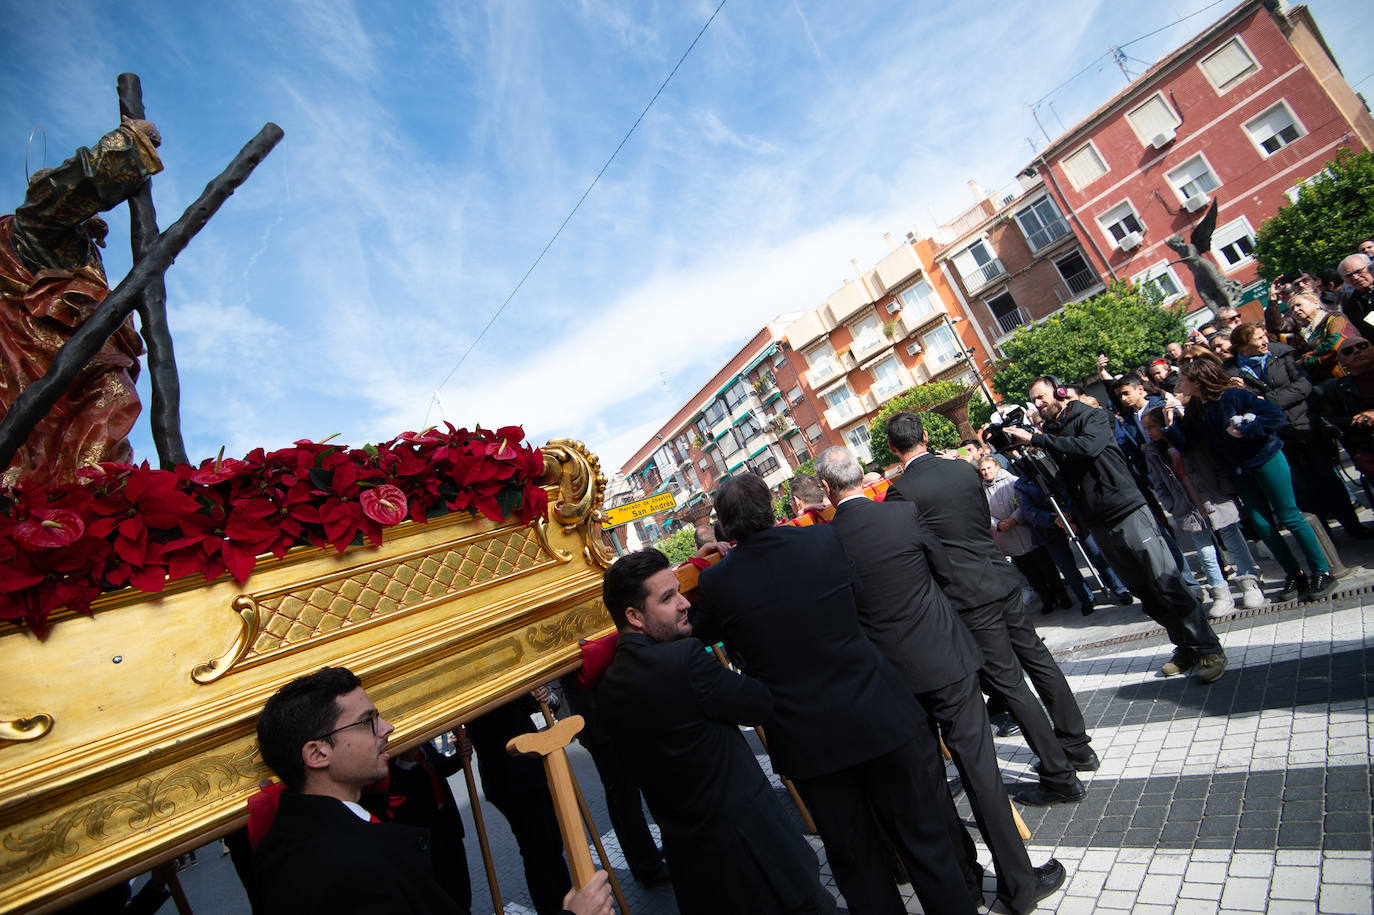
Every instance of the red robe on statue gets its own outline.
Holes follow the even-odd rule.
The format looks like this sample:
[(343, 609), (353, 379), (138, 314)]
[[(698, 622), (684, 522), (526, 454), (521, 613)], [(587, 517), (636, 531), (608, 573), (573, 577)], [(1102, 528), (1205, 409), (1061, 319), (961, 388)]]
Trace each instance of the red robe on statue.
[[(41, 377), (60, 349), (106, 296), (108, 288), (97, 245), (103, 234), (91, 218), (130, 197), (148, 177), (163, 168), (152, 143), (136, 128), (127, 124), (104, 136), (94, 149), (83, 148), (56, 169), (34, 174), (24, 204), (12, 216), (0, 217), (0, 418), (24, 389)], [(134, 382), (143, 345), (130, 320), (125, 322), (83, 369), (69, 390), (31, 433), (9, 467), (0, 472), (0, 486), (11, 487), (20, 481), (38, 483), (74, 480), (77, 469), (89, 462), (131, 460), (132, 454), (126, 438), (140, 410)]]

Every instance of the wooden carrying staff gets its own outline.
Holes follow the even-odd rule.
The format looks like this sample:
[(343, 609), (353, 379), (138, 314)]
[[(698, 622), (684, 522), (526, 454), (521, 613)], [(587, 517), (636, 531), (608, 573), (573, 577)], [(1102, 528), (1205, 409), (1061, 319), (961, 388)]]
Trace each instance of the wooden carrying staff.
[[(1009, 798), (1012, 816), (1019, 834), (1023, 841), (1028, 841), (1031, 835), (1029, 830), (1014, 804)], [(942, 737), (937, 736), (940, 751), (944, 759), (948, 760), (952, 759), (951, 754), (944, 742)]]
[(542, 759), (575, 888), (580, 889), (585, 886), (595, 873), (586, 833), (579, 811), (574, 787), (575, 783), (565, 750), (575, 735), (584, 728), (584, 719), (578, 715), (573, 715), (544, 730), (515, 736), (507, 744), (507, 751), (514, 755), (538, 756)]
[[(818, 830), (810, 813), (791, 780), (785, 775), (778, 773), (779, 777), (802, 819), (806, 830), (811, 834), (818, 834)], [(729, 669), (731, 665), (722, 644), (718, 643), (714, 646), (708, 647), (708, 651), (713, 653), (721, 665)], [(764, 749), (768, 752), (768, 747), (765, 733), (761, 725), (755, 725), (754, 729)]]
[(471, 755), (463, 753), (460, 745), (459, 753), (479, 842), (483, 858), (495, 915), (504, 915), (504, 910), (485, 824), (471, 762)]
[[(583, 822), (590, 834), (603, 869), (607, 873), (612, 890), (623, 915), (630, 915), (629, 909), (614, 871), (609, 861), (597, 827), (594, 821), (578, 781), (573, 776), (572, 785)], [(548, 703), (540, 698), (538, 703), (548, 728), (552, 728), (556, 722)]]

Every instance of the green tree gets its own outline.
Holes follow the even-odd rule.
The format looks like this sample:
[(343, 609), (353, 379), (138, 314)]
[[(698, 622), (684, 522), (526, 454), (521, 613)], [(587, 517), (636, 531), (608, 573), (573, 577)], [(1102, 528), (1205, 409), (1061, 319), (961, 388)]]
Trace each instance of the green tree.
[(794, 517), (790, 496), (790, 480), (784, 480), (779, 487), (779, 494), (774, 498), (772, 503), (774, 516), (779, 521), (789, 520)]
[(671, 535), (655, 542), (651, 545), (666, 556), (672, 564), (676, 565), (695, 555), (697, 550), (693, 525), (682, 525)]
[(1262, 277), (1269, 280), (1293, 271), (1316, 271), (1335, 268), (1341, 259), (1356, 251), (1359, 242), (1374, 237), (1374, 152), (1351, 153), (1343, 148), (1324, 171), (1302, 189), (1297, 201), (1282, 208), (1261, 226), (1257, 235), (1254, 253)]
[(874, 463), (884, 467), (897, 461), (896, 455), (890, 450), (886, 433), (886, 421), (897, 412), (914, 412), (920, 416), (928, 434), (931, 448), (945, 448), (957, 445), (959, 438), (955, 425), (942, 415), (929, 412), (928, 408), (951, 399), (967, 391), (967, 386), (960, 381), (946, 380), (919, 385), (893, 398), (884, 404), (869, 426), (870, 444)]
[(1002, 346), (1007, 362), (991, 381), (995, 392), (1017, 401), (1024, 401), (1029, 383), (1038, 375), (1053, 374), (1068, 382), (1095, 375), (1098, 352), (1108, 353), (1110, 370), (1119, 373), (1144, 365), (1151, 359), (1163, 355), (1167, 342), (1185, 340), (1186, 298), (1167, 308), (1160, 306), (1160, 294), (1154, 286), (1143, 288), (1124, 282), (1112, 282), (1105, 291), (1085, 301), (1066, 304), (1059, 312), (1036, 324), (1019, 328)]

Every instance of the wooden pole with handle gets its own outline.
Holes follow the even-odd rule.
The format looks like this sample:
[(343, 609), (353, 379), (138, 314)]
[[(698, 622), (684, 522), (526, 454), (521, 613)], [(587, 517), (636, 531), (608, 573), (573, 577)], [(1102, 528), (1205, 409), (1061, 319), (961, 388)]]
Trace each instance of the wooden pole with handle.
[[(630, 915), (630, 911), (610, 862), (589, 808), (575, 775), (571, 781), (583, 822), (590, 834), (603, 870), (607, 873), (613, 893), (623, 915)], [(556, 722), (548, 703), (540, 698), (538, 702), (547, 726), (551, 728)]]
[[(778, 773), (780, 779), (801, 817), (806, 830), (811, 834), (819, 834), (815, 823), (799, 793), (790, 779), (786, 776)], [(730, 663), (722, 644), (718, 643), (707, 650), (712, 652), (722, 666), (730, 669)], [(762, 726), (756, 725), (754, 729), (764, 749), (768, 750), (766, 735)]]
[(539, 756), (543, 763), (575, 888), (580, 889), (586, 885), (595, 872), (586, 833), (578, 808), (572, 774), (565, 750), (575, 735), (583, 729), (584, 721), (581, 716), (573, 715), (542, 731), (518, 735), (507, 742), (507, 751), (514, 755)]
[[(1028, 841), (1031, 835), (1029, 830), (1016, 807), (1013, 801), (1009, 797), (1009, 802), (1013, 819), (1020, 837), (1024, 841)], [(942, 737), (936, 736), (939, 743), (939, 748), (944, 759), (948, 760), (952, 759), (951, 754), (944, 742)]]
[(504, 915), (504, 909), (495, 870), (475, 779), (472, 769), (470, 754), (464, 754), (460, 745), (459, 753), (469, 796), (474, 820), (477, 829), (480, 848), (483, 858), (495, 915)]

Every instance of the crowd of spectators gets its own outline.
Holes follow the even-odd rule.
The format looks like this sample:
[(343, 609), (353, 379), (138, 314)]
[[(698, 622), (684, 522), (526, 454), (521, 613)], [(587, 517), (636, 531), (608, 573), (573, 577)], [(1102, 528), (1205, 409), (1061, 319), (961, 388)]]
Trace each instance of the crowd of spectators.
[[(1052, 382), (1067, 399), (1106, 409), (1117, 444), (1186, 582), (1196, 585), (1214, 616), (1232, 610), (1238, 598), (1246, 609), (1262, 605), (1266, 598), (1250, 542), (1261, 541), (1285, 573), (1269, 596), (1316, 598), (1332, 589), (1330, 544), (1307, 519), (1314, 516), (1323, 532), (1334, 522), (1352, 539), (1374, 539), (1374, 530), (1360, 521), (1346, 479), (1374, 471), (1374, 279), (1371, 269), (1372, 239), (1330, 271), (1287, 274), (1273, 283), (1262, 320), (1246, 322), (1236, 308), (1224, 309), (1142, 366), (1112, 374), (1108, 353), (1099, 354), (1096, 374), (1080, 384)], [(1096, 602), (1077, 561), (1084, 554), (1101, 579), (1101, 600), (1131, 599), (1088, 535), (1080, 538), (1078, 555), (1070, 551), (1065, 533), (1087, 534), (1076, 521), (1074, 500), (1065, 492), (1054, 493), (1066, 518), (1058, 518), (1038, 479), (1004, 453), (994, 453), (981, 439), (964, 443), (960, 453), (979, 468), (993, 512), (994, 535), (1000, 548), (1022, 571), (1046, 613), (1073, 605), (1089, 615)], [(1279, 532), (1290, 531), (1303, 559), (1301, 565)], [(1343, 448), (1356, 472), (1342, 477)], [(1029, 414), (1035, 426), (1051, 418)], [(1196, 558), (1192, 566), (1180, 545)]]

